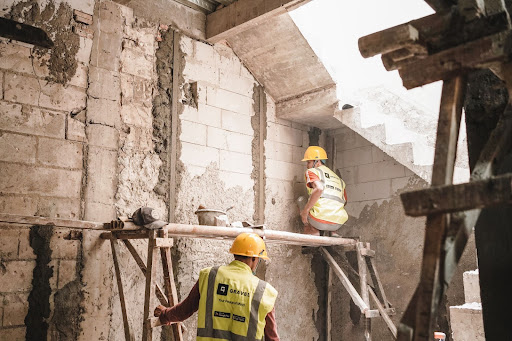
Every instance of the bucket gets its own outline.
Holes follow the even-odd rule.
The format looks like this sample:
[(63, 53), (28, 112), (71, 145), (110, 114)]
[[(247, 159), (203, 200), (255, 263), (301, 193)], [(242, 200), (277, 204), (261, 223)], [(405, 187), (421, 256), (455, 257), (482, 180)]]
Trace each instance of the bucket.
[(199, 225), (217, 226), (216, 225), (216, 219), (214, 218), (217, 218), (223, 215), (226, 215), (226, 212), (224, 211), (212, 209), (198, 209), (195, 213), (198, 217)]

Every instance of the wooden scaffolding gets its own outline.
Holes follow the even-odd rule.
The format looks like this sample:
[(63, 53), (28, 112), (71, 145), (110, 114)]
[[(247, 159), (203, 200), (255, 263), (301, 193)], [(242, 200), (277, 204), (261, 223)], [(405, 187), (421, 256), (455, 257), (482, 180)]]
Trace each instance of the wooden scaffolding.
[[(478, 160), (471, 165), (470, 183), (453, 185), (453, 175), (462, 110), (466, 91), (467, 77), (473, 70), (490, 69), (505, 82), (510, 96), (512, 87), (512, 71), (510, 42), (512, 37), (512, 26), (505, 2), (501, 0), (425, 0), (437, 13), (359, 39), (359, 47), (361, 54), (366, 57), (382, 54), (382, 61), (388, 71), (398, 70), (405, 87), (409, 89), (442, 80), (443, 84), (431, 185), (428, 189), (401, 194), (406, 215), (427, 217), (420, 282), (402, 318), (398, 332), (398, 340), (432, 340), (435, 319), (441, 300), (454, 273), (472, 229), (492, 220), (482, 215), (492, 207), (500, 207), (493, 214), (501, 215), (501, 219), (494, 219), (493, 233), (477, 234), (476, 242), (478, 252), (482, 293), (486, 292), (482, 275), (500, 279), (499, 270), (494, 264), (510, 269), (512, 257), (510, 247), (510, 221), (505, 221), (506, 204), (512, 203), (511, 188), (512, 173), (504, 173), (500, 170), (512, 144), (512, 108), (509, 103), (495, 128), (485, 141), (468, 131), (468, 146), (479, 145), (485, 146), (470, 154), (470, 159)], [(512, 329), (501, 315), (508, 316), (506, 305), (500, 304), (500, 297), (511, 297), (502, 283), (493, 285), (501, 290), (491, 298), (491, 293), (482, 298), (485, 333), (489, 339), (511, 339)], [(487, 252), (488, 245), (493, 245), (493, 252)]]
[[(375, 251), (371, 250), (369, 244), (354, 239), (325, 236), (315, 236), (257, 228), (241, 228), (176, 224), (169, 224), (158, 230), (148, 230), (135, 225), (130, 222), (113, 221), (108, 227), (112, 229), (101, 234), (101, 238), (110, 240), (114, 263), (124, 325), (125, 339), (131, 341), (134, 337), (128, 321), (121, 271), (118, 260), (119, 250), (119, 241), (123, 242), (146, 278), (144, 301), (143, 332), (142, 341), (152, 340), (152, 329), (160, 325), (158, 319), (152, 317), (151, 297), (156, 296), (163, 306), (172, 306), (178, 302), (172, 269), (171, 249), (174, 237), (205, 238), (209, 239), (232, 240), (242, 232), (253, 232), (263, 237), (267, 244), (281, 244), (307, 246), (304, 252), (320, 252), (329, 266), (326, 312), (326, 338), (331, 341), (331, 288), (333, 274), (337, 276), (355, 304), (360, 310), (365, 320), (365, 340), (371, 340), (371, 319), (379, 317), (383, 318), (394, 338), (396, 338), (397, 330), (390, 317), (396, 313), (387, 299), (375, 265)], [(131, 243), (131, 239), (148, 239), (147, 265), (146, 265)], [(161, 256), (164, 281), (164, 289), (155, 281), (159, 248)], [(173, 340), (182, 340), (183, 326), (179, 323), (172, 325)], [(357, 255), (357, 270), (352, 267), (342, 253), (353, 252)], [(373, 301), (375, 308), (371, 309)]]

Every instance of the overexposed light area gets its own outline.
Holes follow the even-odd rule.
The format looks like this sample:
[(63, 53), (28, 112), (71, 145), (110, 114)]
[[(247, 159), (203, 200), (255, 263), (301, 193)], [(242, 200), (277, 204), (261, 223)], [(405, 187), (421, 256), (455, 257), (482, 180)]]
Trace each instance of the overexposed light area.
[(434, 13), (432, 9), (422, 0), (359, 0), (355, 1), (335, 0), (313, 0), (290, 13), (296, 24), (315, 52), (319, 57), (338, 85), (338, 96), (341, 102), (350, 102), (354, 93), (360, 89), (382, 86), (403, 96), (406, 100), (414, 102), (433, 112), (438, 113), (441, 88), (441, 82), (436, 83), (419, 88), (407, 91), (403, 86), (397, 71), (387, 72), (382, 64), (380, 55), (371, 58), (365, 59), (360, 55), (358, 47), (358, 39), (363, 36)]

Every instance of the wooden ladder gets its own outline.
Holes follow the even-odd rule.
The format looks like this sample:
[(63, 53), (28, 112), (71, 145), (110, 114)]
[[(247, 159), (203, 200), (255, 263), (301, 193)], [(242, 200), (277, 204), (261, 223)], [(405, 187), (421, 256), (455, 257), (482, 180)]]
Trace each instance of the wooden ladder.
[[(127, 312), (119, 262), (119, 239), (123, 242), (144, 275), (146, 279), (144, 302), (143, 328), (142, 341), (152, 341), (152, 328), (160, 325), (158, 318), (152, 318), (151, 296), (156, 295), (160, 303), (166, 307), (170, 307), (178, 303), (177, 293), (174, 278), (172, 265), (171, 250), (173, 243), (173, 238), (169, 238), (167, 230), (114, 230), (114, 231), (102, 233), (100, 237), (110, 240), (120, 300), (126, 341), (134, 341), (135, 339), (127, 318)], [(148, 247), (147, 266), (144, 262), (129, 239), (148, 239)], [(183, 341), (184, 326), (180, 323), (176, 323), (171, 325), (173, 337), (175, 341)], [(160, 251), (164, 281), (164, 290), (156, 281), (156, 269), (158, 261), (158, 249)]]
[[(328, 284), (327, 295), (327, 341), (331, 341), (331, 298), (332, 272), (337, 276), (348, 293), (365, 318), (365, 331), (364, 336), (366, 341), (371, 341), (371, 319), (381, 316), (395, 339), (397, 336), (397, 329), (389, 316), (396, 315), (396, 311), (391, 306), (385, 294), (384, 289), (375, 265), (375, 251), (370, 249), (370, 243), (357, 242), (354, 248), (348, 247), (341, 247), (342, 252), (355, 252), (357, 257), (357, 271), (352, 267), (344, 254), (338, 254), (339, 264), (333, 256), (335, 252), (333, 247), (320, 247), (319, 251), (329, 266), (329, 271), (327, 279)], [(370, 296), (375, 305), (376, 309), (371, 309)], [(355, 286), (351, 282), (359, 282), (359, 292)], [(368, 281), (368, 272), (370, 274), (372, 285)]]

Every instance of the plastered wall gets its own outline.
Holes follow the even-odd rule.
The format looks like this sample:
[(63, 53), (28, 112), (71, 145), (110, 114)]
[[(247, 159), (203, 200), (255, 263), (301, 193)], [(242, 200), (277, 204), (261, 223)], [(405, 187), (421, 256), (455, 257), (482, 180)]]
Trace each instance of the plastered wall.
[[(375, 262), (387, 296), (397, 313), (392, 319), (397, 325), (416, 288), (420, 275), (425, 225), (425, 218), (414, 218), (405, 216), (399, 194), (404, 191), (425, 188), (428, 184), (408, 169), (380, 150), (359, 135), (348, 128), (341, 128), (327, 133), (335, 138), (337, 155), (335, 163), (347, 185), (346, 189), (348, 198), (347, 211), (350, 217), (347, 223), (337, 232), (345, 236), (361, 237), (362, 241), (369, 242), (376, 253)], [(364, 319), (359, 320), (358, 307), (350, 307), (350, 298), (339, 283), (335, 279), (334, 318), (333, 327), (336, 334), (344, 336), (339, 340), (350, 339), (364, 339)], [(438, 320), (437, 329), (449, 334), (447, 306), (464, 303), (462, 280), (462, 272), (476, 268), (475, 240), (471, 237), (458, 268), (447, 293), (447, 300), (440, 310)], [(380, 340), (392, 340), (392, 336), (382, 319), (372, 319), (373, 338)], [(349, 261), (354, 261), (352, 265), (357, 266), (355, 258), (351, 259), (349, 254)]]
[[(167, 217), (171, 201), (175, 204), (174, 221), (182, 223), (197, 223), (195, 211), (199, 205), (222, 209), (233, 206), (228, 215), (232, 221), (257, 221), (263, 219), (269, 228), (297, 232), (301, 231), (294, 199), (304, 191), (302, 155), (309, 142), (308, 127), (275, 118), (275, 104), (228, 46), (212, 46), (173, 29), (172, 22), (164, 23), (138, 17), (131, 9), (113, 2), (58, 2), (17, 1), (5, 9), (4, 16), (36, 25), (43, 25), (63, 53), (63, 60), (55, 60), (51, 52), (13, 41), (0, 40), (0, 213), (106, 222), (120, 215), (128, 215), (141, 205), (157, 208)], [(101, 239), (99, 231), (5, 223), (0, 226), (0, 340), (35, 340), (44, 337), (74, 340), (124, 340), (118, 292), (109, 243)], [(319, 339), (315, 321), (318, 308), (318, 293), (309, 255), (302, 255), (300, 247), (271, 246), (272, 262), (260, 273), (280, 291), (276, 309), (279, 331), (283, 339)], [(184, 239), (176, 239), (173, 255), (179, 298), (184, 298), (196, 280), (200, 268), (230, 261), (227, 242)], [(124, 246), (120, 245), (120, 263), (132, 330), (137, 339), (141, 335), (144, 278)], [(176, 104), (176, 149), (171, 149), (172, 101)], [(75, 20), (75, 9), (92, 16), (89, 24)], [(146, 242), (134, 240), (134, 246), (145, 260)], [(187, 322), (190, 331), (185, 338), (193, 341), (196, 316)], [(171, 172), (175, 173), (175, 188), (171, 184)], [(175, 153), (176, 162), (171, 164), (170, 153)]]

